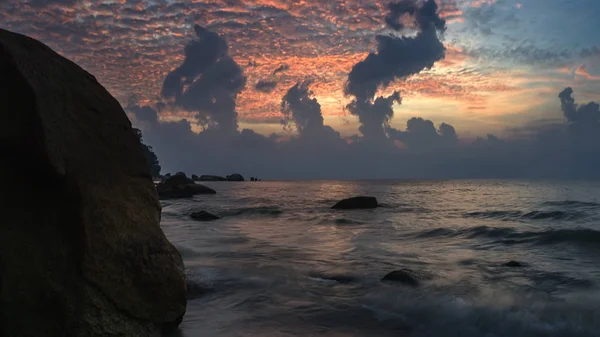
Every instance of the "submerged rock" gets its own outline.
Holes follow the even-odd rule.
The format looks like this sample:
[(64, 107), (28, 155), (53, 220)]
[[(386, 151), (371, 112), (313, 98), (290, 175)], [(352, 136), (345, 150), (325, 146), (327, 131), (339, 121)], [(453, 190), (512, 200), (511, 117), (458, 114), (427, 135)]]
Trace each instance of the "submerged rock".
[(503, 264), (504, 266), (509, 267), (522, 267), (524, 266), (523, 263), (516, 261), (512, 260), (508, 262)]
[(242, 175), (238, 174), (231, 174), (233, 175), (228, 175), (226, 178), (227, 181), (236, 181), (236, 182), (240, 181), (244, 181), (244, 179)]
[(191, 218), (198, 221), (211, 221), (215, 220), (220, 219), (220, 217), (204, 211), (199, 211), (201, 212), (195, 212), (190, 215)]
[(419, 283), (419, 278), (412, 270), (408, 269), (402, 269), (400, 270), (392, 271), (384, 276), (381, 281), (388, 282), (392, 282), (401, 283), (406, 285), (415, 287), (419, 286), (420, 282)]
[(378, 207), (378, 203), (376, 197), (361, 196), (350, 198), (339, 201), (331, 209), (372, 209)]
[(208, 175), (202, 175), (199, 180), (202, 181), (226, 181), (226, 178), (220, 176)]
[(188, 198), (198, 194), (215, 194), (216, 191), (203, 185), (197, 184), (191, 179), (187, 178), (186, 176), (177, 174), (168, 178), (164, 181), (159, 183), (156, 187), (158, 194), (161, 199)]
[(146, 336), (157, 337), (178, 325), (186, 311), (186, 282), (181, 255), (167, 240), (160, 227), (160, 206), (149, 169), (131, 124), (118, 102), (90, 74), (36, 40), (0, 29), (0, 98), (2, 102), (0, 129), (0, 176), (7, 177), (0, 191), (0, 209), (3, 215), (0, 227), (0, 336)]

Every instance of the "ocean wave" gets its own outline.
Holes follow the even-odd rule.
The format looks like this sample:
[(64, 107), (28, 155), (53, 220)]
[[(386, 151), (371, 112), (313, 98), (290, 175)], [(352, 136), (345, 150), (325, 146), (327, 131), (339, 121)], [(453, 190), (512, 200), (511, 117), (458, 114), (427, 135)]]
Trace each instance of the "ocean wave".
[(366, 303), (361, 303), (362, 307), (370, 311), (362, 312), (363, 319), (378, 322), (370, 329), (381, 329), (381, 335), (390, 336), (389, 331), (404, 331), (399, 334), (413, 337), (452, 336), (477, 337), (484, 336), (507, 337), (588, 337), (597, 336), (597, 317), (594, 300), (546, 302), (544, 297), (539, 298), (531, 294), (522, 297), (518, 294), (496, 293), (473, 299), (436, 292), (394, 291), (386, 291), (382, 289), (366, 296)]
[(222, 215), (225, 216), (255, 215), (276, 216), (283, 214), (283, 210), (276, 206), (263, 206), (261, 207), (248, 207), (231, 209), (223, 212)]
[(600, 241), (600, 231), (585, 228), (573, 229), (553, 229), (539, 232), (527, 231), (518, 231), (512, 228), (503, 228), (483, 226), (479, 226), (469, 228), (454, 230), (446, 228), (438, 228), (418, 233), (414, 237), (419, 238), (461, 237), (471, 239), (485, 238), (498, 240), (497, 242), (508, 244), (525, 243), (530, 242), (538, 244), (573, 243), (583, 245), (597, 245)]
[(449, 236), (453, 236), (456, 232), (456, 231), (451, 229), (445, 228), (437, 228), (435, 229), (422, 232), (416, 235), (417, 238), (432, 238)]
[(469, 212), (464, 214), (464, 217), (471, 218), (496, 219), (511, 219), (518, 218), (524, 214), (519, 211), (478, 211), (476, 212)]
[(573, 200), (564, 200), (560, 201), (548, 201), (543, 203), (543, 205), (550, 206), (567, 207), (571, 207), (575, 208), (579, 207), (586, 208), (596, 208), (600, 207), (600, 204), (593, 202), (585, 202)]
[(360, 221), (343, 218), (338, 218), (334, 220), (334, 221), (336, 225), (349, 225), (358, 224), (362, 224), (364, 223)]
[(515, 210), (513, 211), (482, 211), (465, 213), (463, 217), (470, 218), (493, 219), (508, 221), (537, 220), (576, 220), (584, 218), (588, 216), (585, 212), (568, 210), (569, 211), (536, 211), (524, 212)]

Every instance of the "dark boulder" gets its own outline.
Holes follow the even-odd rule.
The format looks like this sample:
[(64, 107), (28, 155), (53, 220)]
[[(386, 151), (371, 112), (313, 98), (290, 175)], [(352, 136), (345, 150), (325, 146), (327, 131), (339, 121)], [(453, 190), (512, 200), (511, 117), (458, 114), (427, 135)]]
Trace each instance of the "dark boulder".
[(238, 174), (231, 174), (233, 175), (228, 175), (226, 178), (227, 181), (232, 181), (239, 182), (244, 181), (244, 179), (242, 175)]
[(516, 261), (512, 260), (508, 262), (503, 264), (504, 266), (509, 267), (517, 268), (525, 266), (523, 264), (523, 263)]
[(391, 282), (400, 283), (409, 286), (416, 287), (420, 284), (418, 275), (410, 269), (403, 269), (399, 270), (393, 271), (384, 276), (381, 280), (383, 282)]
[(197, 175), (193, 174), (191, 177), (192, 180), (195, 181), (199, 181), (199, 177)]
[(199, 181), (226, 181), (226, 178), (220, 176), (208, 175), (201, 175)]
[(198, 221), (211, 221), (220, 219), (219, 217), (210, 213), (203, 211), (199, 211), (201, 212), (195, 212), (190, 215), (191, 218)]
[(0, 163), (0, 176), (11, 178), (3, 180), (0, 192), (0, 209), (3, 215), (0, 225), (0, 336), (148, 336), (157, 337), (167, 330), (176, 328), (186, 311), (186, 280), (181, 255), (167, 240), (159, 225), (161, 208), (148, 166), (130, 122), (119, 103), (89, 73), (36, 40), (0, 29)]
[(332, 209), (372, 209), (378, 207), (378, 203), (376, 197), (359, 196), (355, 197), (346, 199), (340, 201), (333, 206)]
[(191, 179), (188, 178), (183, 175), (176, 174), (159, 183), (156, 187), (159, 197), (163, 199), (188, 198), (200, 194), (215, 194), (216, 191), (203, 185), (197, 184)]

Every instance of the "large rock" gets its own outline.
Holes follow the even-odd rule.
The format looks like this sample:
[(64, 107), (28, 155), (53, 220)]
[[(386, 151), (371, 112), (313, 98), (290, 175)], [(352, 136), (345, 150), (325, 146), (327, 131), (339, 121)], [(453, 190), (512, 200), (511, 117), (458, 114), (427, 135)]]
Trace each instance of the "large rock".
[(0, 197), (0, 336), (159, 336), (161, 332), (177, 326), (186, 310), (186, 281), (181, 255), (167, 240), (159, 225), (161, 209), (148, 167), (130, 122), (118, 102), (87, 72), (36, 40), (0, 29), (0, 163), (0, 176), (4, 177)]
[(188, 178), (184, 175), (176, 174), (159, 183), (156, 187), (158, 194), (161, 199), (188, 198), (198, 194), (215, 194), (216, 191), (203, 185), (197, 184), (191, 179)]
[(370, 209), (378, 207), (378, 203), (376, 197), (357, 196), (359, 197), (355, 197), (342, 200), (335, 204), (332, 208), (335, 209)]
[(518, 261), (512, 260), (508, 262), (503, 264), (503, 266), (517, 268), (524, 267), (524, 264)]
[(392, 271), (384, 276), (381, 280), (383, 282), (393, 282), (415, 287), (419, 286), (420, 282), (419, 279), (420, 277), (413, 271), (409, 269), (402, 269), (400, 270)]
[(220, 176), (208, 175), (202, 175), (199, 180), (202, 181), (226, 181), (226, 178)]
[(232, 181), (239, 182), (244, 181), (244, 179), (242, 175), (238, 174), (231, 174), (233, 175), (228, 175), (226, 178), (227, 181)]
[(198, 211), (200, 212), (195, 212), (190, 215), (191, 218), (197, 221), (211, 221), (221, 219), (217, 216), (212, 214), (205, 211)]

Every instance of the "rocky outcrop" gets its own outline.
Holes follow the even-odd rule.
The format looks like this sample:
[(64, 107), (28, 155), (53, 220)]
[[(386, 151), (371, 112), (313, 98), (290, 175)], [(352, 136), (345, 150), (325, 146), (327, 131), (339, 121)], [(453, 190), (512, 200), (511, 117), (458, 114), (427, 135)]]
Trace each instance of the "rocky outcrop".
[(346, 209), (344, 210), (353, 209), (372, 209), (378, 207), (378, 203), (376, 197), (357, 196), (359, 197), (355, 197), (346, 199), (340, 201), (333, 206), (332, 209)]
[(159, 183), (156, 187), (160, 199), (190, 198), (195, 195), (202, 194), (215, 194), (216, 191), (203, 185), (197, 184), (192, 180), (181, 174), (176, 174)]
[(226, 178), (227, 181), (232, 181), (239, 182), (244, 181), (244, 179), (242, 175), (238, 174), (231, 174), (233, 175), (228, 175)]
[(524, 264), (518, 261), (512, 260), (510, 261), (505, 263), (502, 265), (508, 267), (517, 268), (524, 267)]
[(190, 215), (191, 218), (197, 221), (211, 221), (220, 219), (219, 217), (210, 213), (203, 211), (198, 211), (200, 212), (195, 212)]
[(381, 281), (384, 282), (393, 282), (415, 287), (419, 286), (420, 282), (419, 281), (419, 277), (416, 273), (409, 269), (402, 269), (400, 270), (392, 271), (384, 276)]
[(226, 178), (220, 176), (208, 175), (202, 175), (199, 180), (202, 181), (226, 181)]
[(199, 181), (199, 177), (197, 175), (193, 174), (192, 173), (191, 179), (194, 181)]
[(186, 310), (186, 282), (181, 255), (167, 240), (159, 225), (161, 210), (148, 166), (127, 116), (117, 101), (88, 73), (38, 41), (0, 29), (0, 162), (0, 176), (11, 178), (3, 180), (0, 192), (0, 209), (3, 213), (0, 225), (0, 336), (143, 336), (158, 337), (165, 330), (176, 328)]

